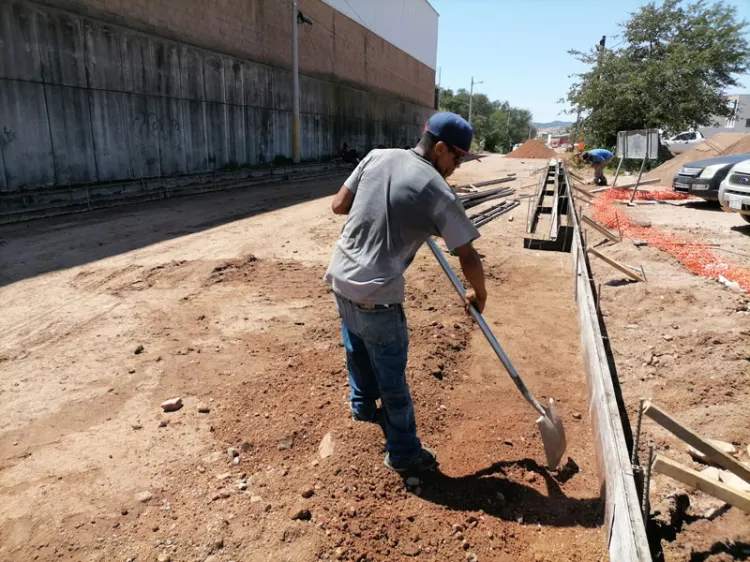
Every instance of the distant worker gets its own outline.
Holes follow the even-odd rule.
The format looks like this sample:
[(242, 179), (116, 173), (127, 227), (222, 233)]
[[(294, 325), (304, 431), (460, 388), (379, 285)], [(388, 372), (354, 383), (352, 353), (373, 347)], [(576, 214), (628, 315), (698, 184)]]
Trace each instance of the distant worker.
[(607, 180), (604, 174), (604, 170), (608, 162), (613, 159), (614, 155), (609, 151), (605, 149), (593, 149), (588, 151), (581, 153), (581, 159), (585, 162), (592, 165), (594, 172), (594, 184), (601, 186), (607, 186)]
[(351, 150), (346, 142), (344, 142), (340, 154), (342, 160), (346, 163), (350, 163), (355, 165), (359, 164), (360, 161), (356, 150)]
[[(408, 334), (404, 308), (405, 272), (428, 237), (440, 235), (448, 248), (458, 256), (462, 271), (472, 288), (464, 303), (482, 312), (487, 298), (482, 262), (472, 243), (480, 234), (466, 214), (458, 197), (446, 180), (469, 154), (473, 133), (471, 126), (457, 114), (441, 112), (430, 118), (416, 147), (410, 150), (392, 149), (371, 151), (356, 168), (333, 199), (332, 212), (348, 216), (325, 276), (333, 290), (342, 324), (342, 331), (350, 389), (350, 407), (355, 421), (382, 423), (386, 434), (386, 467), (400, 473), (435, 469), (438, 463), (434, 452), (422, 446), (417, 434), (413, 403), (406, 377)], [(380, 410), (375, 403), (379, 399), (383, 405)]]

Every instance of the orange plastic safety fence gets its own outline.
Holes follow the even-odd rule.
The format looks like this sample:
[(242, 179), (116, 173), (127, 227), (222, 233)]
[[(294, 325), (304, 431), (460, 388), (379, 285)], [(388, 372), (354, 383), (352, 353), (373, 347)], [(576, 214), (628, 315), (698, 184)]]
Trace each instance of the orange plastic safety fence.
[[(730, 281), (737, 282), (744, 291), (750, 292), (750, 269), (728, 263), (704, 244), (674, 233), (666, 232), (652, 226), (640, 226), (634, 222), (625, 210), (616, 208), (614, 201), (629, 199), (631, 194), (628, 190), (612, 189), (598, 194), (592, 204), (594, 208), (594, 218), (606, 227), (620, 230), (624, 236), (636, 240), (646, 241), (650, 245), (670, 254), (678, 260), (692, 273), (716, 280), (721, 275)], [(689, 196), (668, 191), (654, 191), (637, 192), (636, 199), (651, 200), (666, 200), (685, 199)]]
[[(635, 200), (681, 200), (691, 198), (691, 195), (677, 193), (669, 191), (657, 190), (646, 190), (642, 191), (638, 191), (636, 194)], [(616, 200), (629, 200), (632, 192), (626, 189), (614, 188), (601, 193), (601, 197)]]

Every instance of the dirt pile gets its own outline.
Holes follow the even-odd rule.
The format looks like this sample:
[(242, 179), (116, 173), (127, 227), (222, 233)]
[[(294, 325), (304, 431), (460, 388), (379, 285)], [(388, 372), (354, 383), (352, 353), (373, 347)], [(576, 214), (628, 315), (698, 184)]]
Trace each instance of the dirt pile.
[(527, 141), (517, 149), (507, 154), (507, 157), (514, 158), (535, 158), (546, 159), (555, 157), (556, 153), (545, 145), (542, 141), (534, 139)]
[(715, 135), (688, 151), (674, 157), (648, 173), (645, 177), (649, 179), (659, 179), (661, 185), (671, 186), (673, 175), (683, 166), (690, 162), (731, 154), (750, 153), (750, 134), (736, 133), (720, 133)]

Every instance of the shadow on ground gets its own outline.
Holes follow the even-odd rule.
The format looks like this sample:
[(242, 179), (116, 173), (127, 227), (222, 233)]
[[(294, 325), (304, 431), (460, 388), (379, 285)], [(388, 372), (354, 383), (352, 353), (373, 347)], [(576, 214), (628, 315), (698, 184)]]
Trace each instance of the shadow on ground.
[(730, 227), (732, 231), (737, 232), (746, 236), (750, 236), (750, 224), (741, 224), (739, 225)]
[(178, 237), (198, 232), (245, 218), (334, 194), (347, 176), (345, 172), (318, 179), (271, 184), (165, 200), (0, 226), (0, 287), (28, 278), (92, 262)]
[(694, 201), (689, 201), (685, 203), (680, 204), (680, 206), (687, 208), (706, 211), (723, 212), (722, 208), (718, 201), (698, 200)]
[[(483, 511), (487, 515), (504, 520), (555, 527), (580, 526), (590, 528), (601, 526), (603, 518), (603, 503), (600, 498), (579, 499), (566, 497), (559, 484), (568, 480), (579, 470), (571, 458), (556, 477), (535, 461), (528, 459), (498, 462), (471, 475), (454, 477), (438, 472), (424, 476), (424, 482), (420, 496), (424, 499), (452, 510), (463, 511)], [(543, 481), (546, 487), (546, 496), (533, 487), (510, 480), (505, 470), (522, 467), (534, 482)]]

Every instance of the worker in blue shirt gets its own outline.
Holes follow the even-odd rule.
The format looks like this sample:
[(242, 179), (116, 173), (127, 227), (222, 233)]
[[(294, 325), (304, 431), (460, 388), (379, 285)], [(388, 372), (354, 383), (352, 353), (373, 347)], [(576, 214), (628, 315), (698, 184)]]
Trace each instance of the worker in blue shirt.
[(592, 165), (594, 172), (594, 181), (595, 185), (606, 186), (608, 181), (604, 175), (604, 170), (608, 162), (613, 159), (614, 155), (609, 151), (605, 149), (593, 149), (588, 151), (581, 153), (581, 160)]

